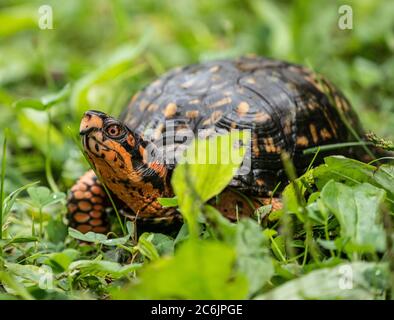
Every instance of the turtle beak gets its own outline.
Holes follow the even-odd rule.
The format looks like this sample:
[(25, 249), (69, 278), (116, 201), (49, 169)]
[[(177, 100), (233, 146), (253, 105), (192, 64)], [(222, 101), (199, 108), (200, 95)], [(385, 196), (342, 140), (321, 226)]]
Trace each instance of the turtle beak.
[(97, 111), (92, 110), (85, 112), (85, 113), (81, 121), (80, 128), (80, 134), (81, 136), (85, 136), (87, 135), (94, 130), (97, 130), (103, 128), (104, 123), (104, 119), (107, 117), (104, 113)]

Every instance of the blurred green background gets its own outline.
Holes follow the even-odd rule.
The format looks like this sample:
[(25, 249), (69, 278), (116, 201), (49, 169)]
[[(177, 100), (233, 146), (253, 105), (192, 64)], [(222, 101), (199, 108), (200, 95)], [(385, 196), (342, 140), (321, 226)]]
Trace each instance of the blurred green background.
[[(388, 138), (393, 138), (394, 118), (394, 4), (393, 0), (323, 1), (202, 0), (135, 0), (131, 1), (119, 0), (16, 1), (0, 0), (0, 142), (4, 135), (4, 128), (8, 127), (7, 167), (6, 188), (10, 191), (31, 181), (39, 180), (46, 185), (45, 162), (49, 155), (55, 181), (61, 190), (66, 190), (87, 167), (72, 136), (77, 135), (80, 116), (88, 107), (103, 110), (117, 115), (133, 94), (156, 77), (172, 67), (211, 59), (237, 56), (252, 53), (304, 64), (328, 77), (346, 94), (359, 114), (366, 129)], [(351, 5), (353, 12), (353, 30), (340, 30), (338, 26), (338, 8), (343, 4)], [(40, 5), (51, 5), (53, 12), (53, 30), (41, 30), (38, 25)], [(40, 110), (46, 101), (53, 101), (50, 111)], [(25, 103), (14, 104), (22, 98), (33, 98)], [(48, 139), (48, 111), (52, 122)], [(47, 96), (59, 92), (59, 96)]]

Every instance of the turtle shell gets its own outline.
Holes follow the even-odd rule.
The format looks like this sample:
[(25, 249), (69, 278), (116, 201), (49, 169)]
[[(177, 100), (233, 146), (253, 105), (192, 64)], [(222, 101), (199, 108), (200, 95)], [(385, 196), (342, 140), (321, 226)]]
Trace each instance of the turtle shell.
[[(299, 173), (309, 165), (312, 156), (303, 154), (303, 150), (311, 147), (355, 140), (347, 128), (351, 126), (358, 135), (363, 133), (357, 117), (346, 98), (327, 80), (302, 66), (276, 60), (259, 57), (244, 57), (234, 60), (217, 60), (175, 69), (165, 74), (136, 94), (122, 114), (120, 119), (132, 130), (153, 142), (163, 141), (163, 137), (168, 133), (168, 122), (172, 121), (172, 135), (186, 129), (191, 129), (193, 133), (207, 136), (228, 131), (232, 129), (250, 129), (252, 133), (251, 158), (251, 170), (249, 174), (236, 176), (230, 185), (255, 194), (267, 193), (275, 187), (277, 183), (285, 178), (281, 157), (282, 151), (286, 151), (291, 157)], [(175, 142), (172, 138), (166, 147), (176, 149), (182, 142)], [(318, 161), (329, 153), (319, 153)], [(336, 155), (341, 150), (335, 150)]]

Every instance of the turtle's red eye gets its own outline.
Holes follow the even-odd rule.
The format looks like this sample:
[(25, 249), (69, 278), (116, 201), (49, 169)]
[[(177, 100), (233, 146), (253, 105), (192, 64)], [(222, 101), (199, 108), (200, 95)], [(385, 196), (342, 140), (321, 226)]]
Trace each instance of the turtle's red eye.
[(119, 137), (122, 133), (122, 129), (120, 125), (116, 124), (111, 124), (113, 125), (109, 125), (106, 129), (106, 133), (112, 138), (116, 138)]

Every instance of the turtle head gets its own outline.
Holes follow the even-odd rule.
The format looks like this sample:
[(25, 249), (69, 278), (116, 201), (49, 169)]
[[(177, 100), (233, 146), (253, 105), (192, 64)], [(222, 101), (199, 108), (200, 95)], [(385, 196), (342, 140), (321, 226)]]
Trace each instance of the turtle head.
[[(167, 178), (167, 170), (164, 164), (155, 155), (155, 148), (154, 144), (146, 141), (141, 136), (136, 133), (131, 131), (124, 123), (104, 113), (92, 110), (86, 112), (83, 117), (80, 126), (80, 133), (84, 150), (102, 180), (112, 192), (135, 212), (141, 214), (154, 214), (154, 208), (156, 205), (156, 198), (168, 195), (169, 188)], [(156, 211), (161, 208), (160, 204), (156, 209)]]

